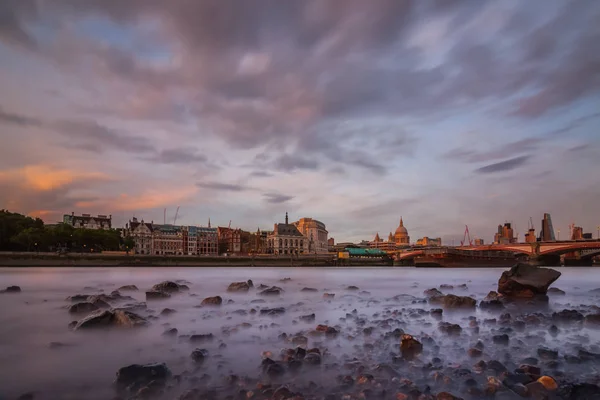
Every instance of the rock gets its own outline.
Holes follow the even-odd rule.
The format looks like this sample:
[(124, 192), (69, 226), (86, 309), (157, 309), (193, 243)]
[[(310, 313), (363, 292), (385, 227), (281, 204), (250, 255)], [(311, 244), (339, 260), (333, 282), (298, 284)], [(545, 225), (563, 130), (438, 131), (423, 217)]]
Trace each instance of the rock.
[(315, 330), (318, 332), (322, 332), (329, 336), (337, 336), (338, 332), (335, 328), (325, 325), (318, 325)]
[(558, 385), (556, 381), (551, 377), (547, 376), (542, 376), (536, 381), (542, 384), (546, 390), (548, 390), (552, 391), (558, 389)]
[(502, 309), (504, 308), (504, 304), (502, 302), (501, 297), (498, 293), (494, 291), (490, 291), (486, 297), (480, 302), (480, 308), (485, 309)]
[(196, 334), (192, 335), (189, 337), (189, 341), (193, 343), (199, 343), (204, 342), (211, 341), (214, 339), (214, 335), (211, 333), (207, 333), (209, 334)]
[(438, 308), (439, 309), (431, 309), (430, 311), (430, 315), (435, 318), (439, 319), (442, 318), (443, 310)]
[(189, 290), (189, 288), (185, 285), (181, 285), (177, 283), (170, 281), (165, 281), (155, 285), (150, 289), (153, 291), (163, 292), (170, 293), (177, 293), (185, 290)]
[(304, 359), (304, 363), (306, 364), (313, 365), (317, 365), (321, 364), (321, 355), (317, 353), (314, 352), (310, 352), (305, 355)]
[(423, 292), (425, 296), (430, 297), (439, 296), (443, 296), (443, 293), (439, 291), (439, 290), (435, 288), (431, 288), (431, 289), (426, 290)]
[(87, 313), (99, 310), (99, 307), (94, 304), (90, 302), (80, 302), (82, 303), (77, 303), (72, 305), (69, 309), (69, 313), (75, 314), (80, 313)]
[(353, 285), (349, 286), (345, 289), (351, 291), (356, 291), (361, 290), (356, 286), (351, 286)]
[(463, 400), (462, 398), (455, 396), (448, 392), (441, 392), (437, 394), (435, 398), (437, 400)]
[(300, 316), (299, 319), (305, 322), (312, 322), (314, 321), (316, 317), (314, 313), (309, 315)]
[(575, 310), (571, 310), (565, 309), (561, 311), (553, 313), (552, 316), (553, 320), (555, 320), (561, 322), (572, 322), (583, 321), (584, 317), (581, 313)]
[(331, 293), (324, 293), (323, 295), (323, 299), (333, 299), (335, 295), (336, 294)]
[(308, 342), (308, 338), (304, 336), (298, 335), (299, 336), (294, 336), (291, 340), (292, 343), (296, 345), (306, 345)]
[(319, 290), (315, 288), (305, 287), (302, 290), (301, 288), (301, 292), (316, 292)]
[(475, 308), (477, 303), (476, 300), (470, 297), (466, 296), (458, 296), (451, 294), (447, 294), (449, 295), (435, 296), (429, 298), (430, 303), (437, 304), (442, 304), (444, 308), (452, 309), (461, 308)]
[(447, 290), (451, 290), (455, 288), (454, 287), (453, 285), (445, 284), (441, 284), (440, 287), (440, 289), (445, 290), (443, 289)]
[(261, 315), (265, 315), (274, 316), (284, 314), (286, 310), (282, 307), (279, 307), (275, 308), (269, 308), (261, 309), (260, 312)]
[(146, 319), (132, 312), (118, 309), (113, 309), (109, 310), (99, 311), (89, 315), (80, 321), (75, 325), (74, 330), (107, 327), (120, 327), (129, 328), (148, 325), (148, 323)]
[(172, 296), (169, 293), (160, 291), (148, 291), (144, 294), (146, 295), (146, 299), (147, 301), (152, 300), (157, 300), (169, 298)]
[(548, 287), (560, 277), (561, 273), (555, 270), (547, 268), (536, 267), (526, 264), (520, 263), (512, 267), (509, 271), (504, 271), (498, 282), (498, 293), (511, 297), (524, 298), (530, 298), (536, 295), (546, 295)]
[(206, 306), (208, 305), (213, 306), (217, 306), (221, 305), (223, 301), (221, 297), (219, 296), (215, 296), (213, 297), (208, 297), (203, 300), (201, 304), (202, 306)]
[(275, 286), (268, 288), (260, 292), (259, 291), (259, 295), (264, 296), (277, 296), (281, 294), (283, 290), (282, 289)]
[(175, 328), (172, 328), (168, 329), (161, 335), (166, 336), (176, 336), (178, 334), (178, 330)]
[(467, 351), (467, 355), (468, 353), (469, 357), (476, 358), (481, 356), (483, 352), (482, 351), (482, 350), (475, 348), (471, 348)]
[(29, 392), (21, 395), (16, 399), (18, 400), (35, 400), (35, 396), (33, 392)]
[(7, 288), (1, 291), (0, 292), (1, 293), (17, 293), (21, 292), (21, 288), (18, 286), (8, 286)]
[(596, 327), (594, 328), (600, 327), (600, 314), (590, 314), (585, 316), (584, 322), (587, 328), (588, 327)]
[(487, 363), (487, 368), (496, 371), (497, 373), (501, 373), (507, 371), (507, 369), (503, 364), (496, 360), (492, 360)]
[[(268, 359), (263, 360), (263, 366), (263, 367), (267, 375), (272, 378), (276, 378), (281, 376), (285, 374), (285, 370), (284, 366), (269, 359)], [(272, 362), (264, 364), (264, 361), (268, 360)]]
[(133, 285), (124, 285), (126, 286), (121, 286), (121, 287), (116, 290), (118, 291), (137, 291), (139, 290), (137, 286)]
[(194, 362), (198, 363), (202, 363), (204, 360), (208, 355), (208, 351), (205, 349), (199, 349), (197, 348), (192, 352), (190, 356)]
[(176, 310), (168, 308), (164, 308), (160, 313), (161, 316), (165, 316), (173, 314), (177, 312)]
[(412, 335), (404, 334), (401, 339), (400, 350), (403, 358), (410, 361), (415, 359), (418, 355), (422, 353), (423, 349), (423, 345), (411, 336)]
[(234, 282), (229, 285), (227, 289), (227, 291), (232, 292), (245, 292), (249, 291), (250, 287), (251, 287), (249, 283), (250, 281), (246, 282)]
[(600, 386), (588, 383), (579, 383), (577, 384), (570, 384), (559, 388), (558, 393), (560, 399), (569, 400), (600, 400)]
[(558, 359), (558, 351), (551, 350), (546, 348), (541, 347), (537, 349), (537, 353), (540, 358), (544, 360), (554, 360)]
[(562, 290), (558, 288), (554, 287), (550, 287), (547, 291), (547, 294), (558, 295), (565, 295), (566, 293)]
[(156, 364), (145, 364), (147, 365), (133, 364), (119, 369), (116, 374), (117, 375), (116, 384), (123, 386), (128, 386), (134, 384), (147, 384), (153, 381), (164, 381), (172, 374), (165, 363)]
[(69, 296), (65, 299), (68, 301), (75, 302), (87, 302), (88, 300), (92, 295), (78, 294), (76, 295)]
[(507, 334), (504, 334), (500, 335), (495, 335), (492, 337), (493, 343), (498, 344), (504, 345), (508, 345), (509, 343), (509, 337)]
[(462, 331), (462, 330), (461, 326), (457, 324), (453, 324), (446, 322), (440, 322), (438, 325), (438, 329), (442, 332), (448, 335), (453, 336), (459, 336)]

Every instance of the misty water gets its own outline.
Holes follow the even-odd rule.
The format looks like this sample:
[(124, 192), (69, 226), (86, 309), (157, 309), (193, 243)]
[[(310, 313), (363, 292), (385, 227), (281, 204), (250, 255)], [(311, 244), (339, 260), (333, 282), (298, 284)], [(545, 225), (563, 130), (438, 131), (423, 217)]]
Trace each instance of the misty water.
[[(428, 313), (430, 309), (440, 307), (426, 303), (423, 291), (442, 284), (467, 285), (467, 289), (456, 288), (441, 291), (482, 300), (490, 290), (496, 290), (501, 269), (336, 268), (6, 268), (0, 269), (0, 288), (18, 284), (23, 292), (0, 294), (0, 400), (17, 398), (24, 393), (33, 393), (35, 399), (118, 399), (114, 383), (116, 370), (129, 364), (166, 363), (175, 378), (154, 398), (175, 399), (192, 387), (215, 388), (218, 393), (253, 389), (258, 381), (272, 381), (259, 368), (264, 357), (281, 360), (280, 350), (298, 346), (279, 336), (285, 332), (289, 338), (300, 334), (308, 337), (306, 348), (319, 348), (323, 357), (322, 364), (313, 366), (303, 365), (299, 372), (275, 379), (276, 383), (285, 383), (295, 390), (312, 390), (317, 398), (338, 385), (335, 377), (379, 370), (376, 365), (393, 364), (394, 356), (399, 354), (399, 338), (391, 333), (398, 328), (424, 342), (425, 348), (419, 366), (437, 357), (442, 366), (471, 368), (478, 359), (469, 358), (465, 351), (480, 340), (485, 344), (482, 360), (497, 359), (514, 368), (528, 357), (536, 357), (540, 345), (559, 351), (559, 362), (547, 367), (539, 360), (543, 373), (560, 379), (599, 383), (599, 361), (577, 363), (566, 362), (564, 357), (582, 350), (600, 354), (600, 332), (580, 323), (557, 323), (559, 334), (550, 335), (548, 328), (550, 323), (542, 317), (564, 309), (575, 309), (584, 314), (598, 313), (599, 297), (589, 291), (600, 287), (600, 268), (559, 268), (563, 276), (553, 285), (565, 291), (567, 295), (551, 296), (547, 308), (527, 310), (521, 305), (495, 312), (478, 309), (467, 311), (445, 311), (441, 320), (458, 324), (462, 327), (461, 335), (449, 336), (438, 329), (440, 321)], [(110, 305), (118, 307), (137, 302), (146, 302), (148, 308), (135, 311), (151, 321), (148, 327), (73, 331), (68, 324), (86, 316), (69, 314), (68, 295), (109, 293), (124, 285), (135, 285), (141, 290), (121, 293), (136, 299)], [(490, 338), (502, 328), (485, 321), (508, 311), (514, 318), (527, 313), (540, 313), (538, 321), (526, 320), (526, 330), (510, 332), (510, 345), (494, 344)], [(163, 300), (145, 301), (145, 291), (164, 280), (185, 282), (191, 289)], [(442, 383), (431, 380), (431, 372), (417, 372), (413, 362), (393, 366), (400, 376), (412, 378), (415, 384), (428, 385), (434, 394)], [(226, 289), (230, 283), (250, 279), (257, 285), (277, 286), (285, 290), (281, 296), (260, 296), (256, 287), (245, 293), (229, 293)], [(309, 334), (320, 324), (332, 325), (340, 332), (336, 337)], [(209, 355), (201, 365), (193, 362), (189, 355), (196, 348), (206, 349)], [(223, 298), (223, 305), (216, 307), (199, 306), (204, 298), (218, 295)], [(212, 333), (215, 339), (202, 343), (191, 343), (187, 335)], [(284, 306), (285, 313), (278, 316), (261, 315), (260, 309)], [(460, 393), (460, 378), (453, 378), (457, 383), (444, 390)], [(162, 332), (175, 327), (179, 335), (165, 336)], [(483, 385), (486, 375), (473, 373), (476, 381)], [(306, 322), (298, 318), (313, 313), (316, 320)], [(177, 310), (172, 315), (160, 315), (163, 308)], [(332, 299), (323, 299), (324, 292), (336, 294)], [(121, 398), (132, 398), (136, 393), (121, 393)], [(302, 292), (304, 287), (316, 288), (317, 292)], [(359, 290), (347, 290), (348, 285), (358, 286)], [(239, 375), (239, 382), (226, 377)], [(352, 368), (361, 365), (358, 372)]]

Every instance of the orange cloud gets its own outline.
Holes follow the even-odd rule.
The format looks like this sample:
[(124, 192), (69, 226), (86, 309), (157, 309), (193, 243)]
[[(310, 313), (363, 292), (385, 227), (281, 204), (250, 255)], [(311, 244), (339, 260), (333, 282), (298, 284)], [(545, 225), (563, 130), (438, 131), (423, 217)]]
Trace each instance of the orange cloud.
[(194, 186), (189, 187), (167, 188), (163, 190), (152, 189), (143, 191), (142, 193), (132, 195), (123, 193), (113, 198), (106, 198), (93, 201), (84, 201), (76, 203), (77, 207), (89, 209), (92, 208), (119, 211), (134, 211), (146, 209), (160, 208), (166, 206), (172, 206), (188, 202), (199, 190)]
[(39, 191), (48, 191), (65, 186), (76, 181), (89, 180), (111, 180), (108, 176), (102, 173), (94, 172), (88, 172), (74, 171), (66, 169), (59, 169), (51, 166), (39, 165), (31, 165), (16, 169), (0, 171), (0, 182), (16, 182), (27, 188)]

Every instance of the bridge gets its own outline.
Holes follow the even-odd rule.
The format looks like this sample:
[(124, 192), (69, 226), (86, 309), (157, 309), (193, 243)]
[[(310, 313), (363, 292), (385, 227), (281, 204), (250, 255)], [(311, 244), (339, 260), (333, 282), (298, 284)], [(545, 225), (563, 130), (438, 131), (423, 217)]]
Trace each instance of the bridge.
[[(462, 246), (454, 248), (464, 251), (491, 252), (508, 252), (513, 253), (517, 256), (526, 256), (532, 261), (539, 261), (548, 264), (555, 264), (560, 261), (560, 255), (573, 255), (578, 259), (590, 259), (596, 256), (600, 255), (600, 240), (572, 240), (568, 241), (558, 241), (544, 242), (522, 243), (498, 244), (474, 246)], [(418, 257), (438, 251), (439, 253), (440, 247), (435, 248), (413, 248), (394, 252), (396, 260), (403, 260)]]

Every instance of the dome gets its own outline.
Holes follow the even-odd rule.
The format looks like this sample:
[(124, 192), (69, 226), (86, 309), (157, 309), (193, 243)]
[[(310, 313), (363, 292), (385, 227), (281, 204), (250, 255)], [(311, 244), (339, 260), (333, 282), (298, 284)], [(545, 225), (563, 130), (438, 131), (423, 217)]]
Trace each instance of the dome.
[(396, 235), (408, 235), (408, 232), (406, 228), (404, 227), (402, 217), (400, 220), (400, 223), (398, 227), (395, 232)]

